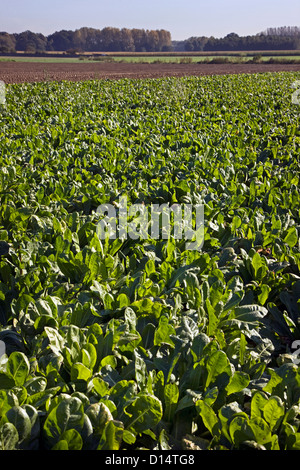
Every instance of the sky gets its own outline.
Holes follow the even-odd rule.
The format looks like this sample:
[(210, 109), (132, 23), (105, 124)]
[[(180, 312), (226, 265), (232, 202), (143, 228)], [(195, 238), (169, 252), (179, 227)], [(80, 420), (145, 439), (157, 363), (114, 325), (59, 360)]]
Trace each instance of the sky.
[(0, 0), (0, 31), (5, 31), (9, 33), (19, 33), (27, 30), (48, 35), (63, 29), (75, 30), (85, 26), (101, 29), (107, 26), (122, 28), (165, 29), (170, 31), (173, 40), (183, 40), (193, 36), (206, 36), (223, 37), (230, 33), (234, 32), (241, 36), (255, 34), (265, 30), (269, 27), (290, 26), (300, 26), (300, 0), (149, 0), (145, 1), (141, 0)]

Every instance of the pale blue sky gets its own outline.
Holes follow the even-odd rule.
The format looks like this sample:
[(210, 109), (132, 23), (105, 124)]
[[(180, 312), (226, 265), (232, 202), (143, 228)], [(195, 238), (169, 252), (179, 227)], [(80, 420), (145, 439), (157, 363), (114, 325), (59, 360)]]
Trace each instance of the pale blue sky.
[(92, 27), (101, 29), (107, 26), (152, 29), (166, 29), (171, 32), (172, 40), (181, 40), (193, 36), (209, 36), (222, 37), (229, 33), (234, 32), (240, 35), (255, 34), (269, 27), (284, 26), (300, 26), (300, 0), (151, 0), (145, 1), (135, 0), (0, 0), (0, 31), (6, 31), (10, 33), (17, 33), (27, 30), (47, 35), (62, 29), (69, 29), (74, 30), (84, 26)]

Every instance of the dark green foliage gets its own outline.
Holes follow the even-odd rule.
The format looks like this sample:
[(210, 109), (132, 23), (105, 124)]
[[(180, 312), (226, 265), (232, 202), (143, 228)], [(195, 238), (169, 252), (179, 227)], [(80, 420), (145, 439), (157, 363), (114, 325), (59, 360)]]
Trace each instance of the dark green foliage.
[[(7, 105), (1, 109), (0, 236), (0, 317), (2, 326), (0, 337), (7, 349), (0, 359), (0, 447), (4, 449), (119, 450), (134, 449), (180, 449), (191, 439), (208, 449), (300, 449), (299, 413), (300, 376), (293, 342), (300, 339), (299, 318), (300, 277), (299, 228), (299, 156), (300, 140), (299, 107), (291, 104), (292, 84), (299, 74), (274, 74), (172, 79), (45, 83), (7, 86)], [(126, 195), (129, 204), (176, 203), (204, 204), (205, 238), (202, 251), (186, 251), (184, 239), (100, 240), (97, 235), (97, 206), (111, 202), (117, 209), (120, 195)]]

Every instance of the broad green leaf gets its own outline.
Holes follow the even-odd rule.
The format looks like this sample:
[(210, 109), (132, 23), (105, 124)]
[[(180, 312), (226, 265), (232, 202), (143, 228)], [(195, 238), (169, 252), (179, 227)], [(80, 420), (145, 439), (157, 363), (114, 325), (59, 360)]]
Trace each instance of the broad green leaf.
[(62, 450), (64, 451), (69, 450), (68, 443), (69, 442), (65, 440), (61, 440), (51, 448), (53, 449), (51, 450)]
[(73, 381), (80, 380), (87, 381), (91, 378), (92, 374), (91, 370), (85, 366), (81, 363), (77, 362), (78, 363), (73, 364), (71, 370), (71, 380)]
[(256, 417), (250, 419), (249, 424), (254, 434), (256, 442), (263, 445), (267, 443), (271, 442), (271, 432), (270, 428), (264, 419), (256, 416)]
[(84, 422), (84, 414), (82, 402), (77, 398), (64, 398), (56, 407), (51, 410), (46, 419), (44, 425), (43, 430), (45, 442), (50, 449), (58, 442), (61, 435), (66, 431), (70, 429), (74, 429), (81, 433)]
[(18, 442), (19, 446), (20, 445), (24, 444), (29, 441), (32, 426), (31, 425), (31, 420), (26, 412), (23, 407), (18, 406), (14, 406), (6, 412), (5, 421), (10, 423), (14, 425), (18, 432), (19, 437)]
[(146, 430), (154, 428), (159, 422), (161, 419), (163, 414), (162, 405), (160, 401), (155, 396), (145, 395), (140, 395), (133, 401), (127, 406), (125, 410), (127, 415), (129, 415), (129, 419), (126, 423), (126, 428), (131, 431), (135, 433), (141, 433)]
[(265, 317), (268, 313), (267, 309), (261, 306), (255, 305), (243, 305), (245, 306), (240, 306), (235, 308), (234, 312), (234, 316), (237, 320), (245, 322), (249, 322), (249, 323), (258, 321)]
[(271, 287), (265, 284), (264, 283), (261, 287), (261, 292), (258, 296), (258, 299), (261, 305), (264, 305), (266, 302), (268, 298), (269, 294), (271, 291)]
[(130, 305), (130, 301), (127, 295), (123, 293), (122, 293), (118, 296), (117, 300), (119, 304), (119, 307), (120, 309), (128, 307)]
[(239, 404), (235, 401), (223, 406), (222, 407), (218, 412), (218, 417), (221, 423), (221, 431), (222, 433), (230, 443), (231, 439), (229, 432), (229, 426), (234, 417), (238, 414), (238, 415), (246, 417), (248, 420), (248, 416), (242, 411), (242, 409)]
[(83, 441), (82, 438), (77, 430), (73, 429), (68, 429), (70, 430), (67, 430), (62, 434), (58, 443), (53, 446), (52, 450), (81, 450), (83, 445)]
[(206, 299), (205, 304), (208, 315), (208, 335), (211, 336), (212, 336), (217, 328), (219, 323), (219, 319), (217, 317), (215, 313), (215, 309), (212, 306), (209, 300), (210, 299)]
[(176, 334), (175, 330), (173, 326), (169, 324), (169, 322), (166, 316), (162, 316), (159, 321), (159, 325), (155, 331), (154, 338), (154, 345), (168, 344), (172, 346), (175, 346), (174, 342), (170, 337), (170, 335), (174, 335)]
[(16, 428), (12, 423), (8, 422), (7, 422), (0, 427), (0, 449), (3, 450), (15, 450), (17, 446), (19, 440), (19, 436), (18, 432)]
[(160, 434), (159, 437), (159, 441), (160, 449), (163, 450), (171, 450), (171, 447), (169, 443), (169, 437), (165, 429), (163, 429)]
[(271, 396), (268, 400), (263, 409), (263, 417), (270, 427), (270, 428), (273, 433), (276, 432), (280, 425), (285, 413), (285, 409), (284, 405), (282, 401), (279, 397), (275, 396)]
[(123, 425), (120, 421), (110, 420), (105, 427), (99, 444), (97, 450), (108, 450), (110, 451), (115, 450), (119, 450), (121, 443), (122, 443), (124, 430)]
[(264, 408), (268, 401), (268, 398), (266, 394), (261, 391), (256, 391), (252, 397), (251, 402), (251, 418), (256, 418), (254, 417), (262, 418), (263, 416), (263, 412)]
[(101, 437), (103, 432), (106, 425), (109, 421), (113, 420), (113, 417), (110, 410), (109, 409), (105, 404), (100, 402), (101, 403), (96, 403), (92, 404), (87, 408), (85, 412), (86, 414), (89, 418), (92, 424), (94, 432)]
[(237, 393), (241, 391), (249, 385), (250, 379), (249, 375), (243, 372), (239, 371), (235, 371), (228, 384), (226, 387), (227, 394), (229, 395), (235, 393)]
[(200, 400), (196, 402), (196, 408), (200, 415), (206, 428), (207, 428), (212, 436), (215, 436), (219, 434), (219, 421), (217, 416), (211, 407), (205, 401), (201, 400)]
[(25, 354), (18, 351), (14, 351), (10, 356), (8, 360), (7, 367), (7, 371), (14, 380), (17, 386), (22, 386), (26, 380), (30, 370), (30, 366), (29, 361)]
[(261, 258), (259, 254), (259, 253), (256, 252), (253, 257), (252, 260), (252, 265), (254, 272), (254, 279), (257, 279), (260, 268), (263, 266), (263, 263)]
[(300, 450), (300, 433), (297, 432), (290, 435), (288, 439), (287, 450)]
[(93, 390), (101, 397), (102, 397), (108, 394), (109, 385), (100, 377), (94, 377), (92, 380), (93, 386)]
[(177, 384), (173, 383), (168, 383), (164, 388), (164, 420), (171, 423), (174, 417), (175, 412), (176, 410), (179, 397), (179, 390)]
[(229, 425), (229, 431), (230, 437), (236, 448), (239, 448), (241, 443), (251, 440), (255, 440), (255, 436), (253, 431), (249, 423), (249, 419), (244, 416), (237, 416), (232, 419)]
[(205, 384), (205, 389), (207, 389), (209, 385), (215, 381), (218, 376), (224, 375), (230, 377), (231, 373), (228, 359), (225, 353), (222, 350), (213, 352), (206, 362), (207, 376)]
[(207, 390), (204, 395), (203, 397), (203, 401), (211, 407), (216, 400), (219, 394), (218, 387), (217, 388), (216, 386), (212, 388)]
[(297, 244), (298, 240), (298, 232), (295, 226), (289, 228), (287, 233), (283, 241), (288, 244), (289, 247), (292, 248)]
[(134, 354), (135, 364), (134, 362), (135, 372), (135, 376), (136, 382), (142, 391), (145, 386), (147, 378), (147, 370), (145, 362), (135, 350)]
[(3, 372), (0, 371), (0, 391), (3, 390), (8, 389), (6, 390), (12, 389), (15, 385), (15, 381), (13, 377), (11, 374)]

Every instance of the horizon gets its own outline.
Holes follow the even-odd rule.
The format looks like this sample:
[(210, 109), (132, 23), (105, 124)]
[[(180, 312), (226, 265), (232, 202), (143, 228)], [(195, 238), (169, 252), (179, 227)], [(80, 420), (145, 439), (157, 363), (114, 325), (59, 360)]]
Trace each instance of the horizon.
[[(22, 30), (24, 31), (16, 32), (0, 31), (0, 35), (2, 33), (15, 34), (19, 34), (28, 31), (35, 34), (42, 34), (46, 37), (50, 36), (55, 33), (60, 31), (67, 30), (67, 28), (62, 28), (62, 29), (54, 31), (48, 34), (41, 33), (40, 31), (34, 31), (27, 29)], [(239, 37), (248, 36), (254, 36), (258, 34), (260, 34), (264, 32), (269, 28), (274, 28), (271, 24), (263, 31), (258, 31), (252, 34), (239, 35), (239, 34), (234, 31), (231, 31), (222, 36), (219, 37), (211, 35), (205, 36), (208, 37), (214, 37), (217, 39), (221, 39), (226, 37), (227, 35), (232, 34), (238, 34)], [(109, 26), (105, 26), (102, 28), (96, 28), (88, 26), (82, 26), (73, 30), (69, 29), (69, 31), (73, 31), (79, 30), (83, 28), (94, 29), (114, 28), (119, 28), (117, 27), (111, 25), (107, 25)], [(172, 37), (172, 33), (170, 31), (171, 35), (171, 38), (172, 42), (182, 42), (191, 38), (192, 36), (187, 37), (179, 40)], [(276, 26), (275, 28), (286, 27), (295, 28), (293, 27), (300, 28), (300, 26), (294, 25), (279, 25), (281, 26)], [(148, 30), (150, 28), (135, 28), (138, 29)], [(165, 28), (159, 28), (165, 30), (167, 29)]]
[(1, 19), (0, 29), (10, 34), (18, 34), (25, 31), (30, 31), (48, 36), (56, 31), (67, 30), (74, 30), (86, 27), (101, 29), (108, 27), (153, 30), (165, 29), (171, 33), (172, 41), (182, 41), (192, 37), (204, 36), (209, 37), (222, 38), (233, 32), (241, 36), (256, 35), (271, 27), (294, 26), (294, 19), (300, 16), (300, 5), (298, 0), (286, 0), (283, 8), (280, 0), (245, 0), (242, 5), (238, 0), (213, 0), (209, 3), (204, 0), (187, 0), (184, 5), (178, 0), (152, 0), (152, 2), (141, 4), (140, 0), (129, 0), (125, 3), (120, 0), (112, 0), (108, 5), (101, 0), (53, 0), (50, 4), (44, 0), (29, 0), (25, 2), (21, 0), (4, 0), (5, 6), (5, 17)]

